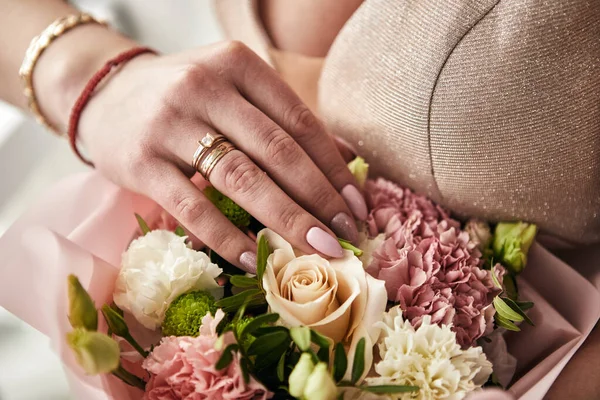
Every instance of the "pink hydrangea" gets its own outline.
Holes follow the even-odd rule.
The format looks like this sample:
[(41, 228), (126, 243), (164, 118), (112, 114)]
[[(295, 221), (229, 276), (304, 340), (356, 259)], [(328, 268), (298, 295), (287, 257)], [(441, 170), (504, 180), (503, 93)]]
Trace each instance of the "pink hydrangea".
[(490, 272), (480, 268), (481, 254), (474, 243), (470, 242), (468, 233), (461, 231), (458, 221), (451, 219), (444, 210), (426, 198), (417, 195), (407, 189), (403, 189), (383, 179), (367, 183), (370, 211), (369, 228), (371, 236), (385, 232), (387, 240), (373, 254), (373, 262), (366, 268), (370, 274), (385, 281), (389, 300), (400, 303), (404, 316), (415, 326), (419, 326), (424, 315), (430, 315), (433, 323), (452, 324), (459, 343), (463, 346), (470, 346), (487, 331), (490, 305), (494, 295), (498, 293), (498, 289), (494, 287)]
[(218, 337), (215, 329), (225, 314), (218, 310), (214, 318), (208, 313), (203, 319), (199, 337), (178, 337), (172, 336), (163, 338), (161, 342), (143, 363), (143, 367), (151, 374), (151, 378), (147, 385), (143, 400), (179, 400), (221, 399), (228, 400), (240, 399), (244, 400), (269, 398), (273, 395), (261, 384), (251, 377), (249, 383), (245, 383), (240, 365), (239, 354), (235, 355), (233, 360), (229, 366), (222, 370), (216, 370), (215, 365), (221, 356), (223, 348), (235, 341), (231, 331), (224, 335), (221, 350), (215, 348)]

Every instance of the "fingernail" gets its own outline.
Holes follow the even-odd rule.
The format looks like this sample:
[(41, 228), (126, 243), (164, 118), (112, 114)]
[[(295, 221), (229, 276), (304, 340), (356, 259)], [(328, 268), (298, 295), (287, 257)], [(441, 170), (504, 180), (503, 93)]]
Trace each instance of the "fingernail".
[(326, 232), (322, 229), (317, 227), (312, 227), (308, 232), (306, 236), (307, 242), (316, 250), (330, 257), (339, 258), (343, 256), (343, 252), (342, 248), (337, 239), (332, 236)]
[(244, 268), (246, 272), (248, 272), (252, 274), (255, 274), (257, 269), (257, 257), (256, 253), (249, 251), (242, 253), (239, 259), (240, 262)]
[(343, 198), (354, 215), (358, 219), (362, 221), (366, 220), (368, 215), (367, 206), (363, 196), (357, 188), (357, 187), (351, 184), (348, 184), (342, 189), (341, 194)]
[(341, 238), (349, 241), (356, 245), (358, 238), (358, 232), (355, 221), (347, 213), (339, 212), (331, 221), (330, 228)]

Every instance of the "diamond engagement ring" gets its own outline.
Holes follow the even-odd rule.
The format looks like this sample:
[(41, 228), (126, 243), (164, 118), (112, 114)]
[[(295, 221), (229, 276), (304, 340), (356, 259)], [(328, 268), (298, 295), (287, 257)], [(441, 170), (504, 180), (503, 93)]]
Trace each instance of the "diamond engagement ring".
[(224, 136), (219, 134), (207, 133), (198, 143), (199, 145), (194, 154), (192, 162), (192, 165), (207, 181), (210, 174), (219, 160), (229, 152), (235, 149), (235, 146), (228, 141)]

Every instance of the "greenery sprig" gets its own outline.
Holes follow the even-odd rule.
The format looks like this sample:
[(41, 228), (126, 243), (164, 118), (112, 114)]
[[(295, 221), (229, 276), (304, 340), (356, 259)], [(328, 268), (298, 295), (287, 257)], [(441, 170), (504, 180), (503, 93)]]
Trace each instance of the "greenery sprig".
[(493, 305), (496, 311), (494, 318), (497, 325), (511, 331), (520, 331), (520, 329), (515, 323), (524, 321), (530, 325), (534, 326), (533, 322), (525, 312), (527, 310), (533, 307), (533, 302), (527, 302), (514, 300), (506, 295), (502, 296), (505, 292), (503, 287), (498, 280), (496, 276), (495, 268), (492, 266), (491, 273), (494, 285), (502, 290), (493, 300)]

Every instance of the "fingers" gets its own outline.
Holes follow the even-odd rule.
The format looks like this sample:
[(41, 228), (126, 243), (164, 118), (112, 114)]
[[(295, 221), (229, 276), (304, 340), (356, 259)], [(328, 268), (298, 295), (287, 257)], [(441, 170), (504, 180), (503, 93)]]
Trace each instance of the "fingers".
[(348, 163), (352, 161), (358, 154), (354, 147), (344, 139), (334, 134), (333, 138), (337, 148), (345, 162)]
[(239, 63), (240, 72), (232, 75), (235, 85), (245, 97), (293, 138), (304, 150), (340, 193), (357, 219), (365, 220), (367, 216), (366, 203), (357, 188), (353, 177), (346, 167), (346, 163), (339, 152), (332, 138), (327, 134), (324, 126), (274, 70), (253, 54), (245, 55), (243, 50), (239, 50), (238, 58), (247, 57), (247, 63)]
[(188, 178), (173, 165), (166, 162), (156, 170), (157, 174), (151, 179), (147, 180), (148, 184), (145, 188), (145, 192), (186, 227), (192, 233), (208, 246), (232, 264), (250, 273), (256, 273), (256, 245), (252, 240), (233, 225), (200, 191)]
[(228, 100), (228, 106), (215, 107), (211, 118), (217, 130), (224, 134), (242, 151), (247, 155), (269, 175), (271, 179), (302, 207), (330, 227), (340, 237), (356, 243), (359, 236), (351, 211), (344, 200), (326, 177), (296, 141), (269, 118), (239, 95), (233, 100)]
[(239, 150), (234, 150), (225, 155), (216, 165), (210, 176), (210, 182), (220, 191), (233, 200), (266, 226), (277, 232), (299, 249), (307, 253), (314, 253), (315, 250), (329, 257), (341, 257), (343, 253), (340, 245), (333, 234), (327, 227), (297, 204), (280, 188), (251, 160)]

